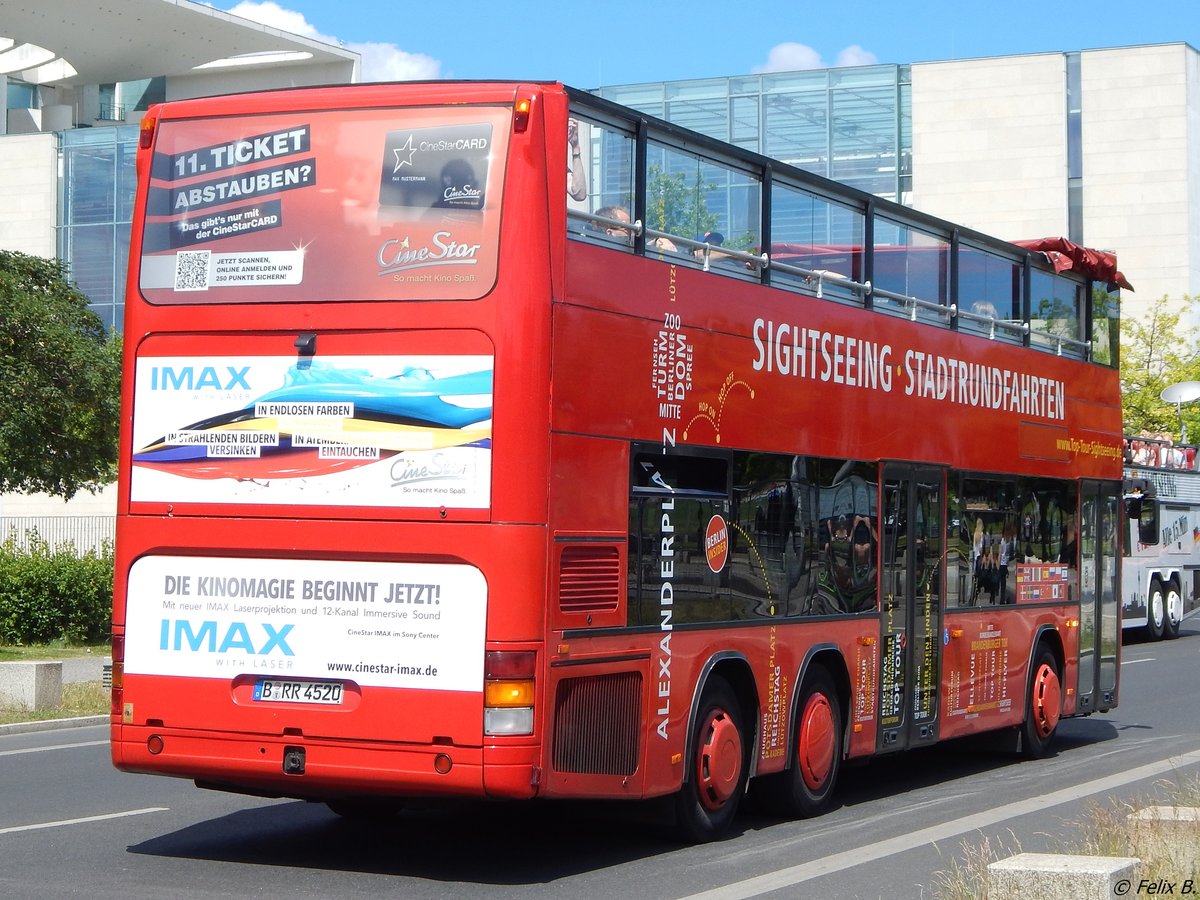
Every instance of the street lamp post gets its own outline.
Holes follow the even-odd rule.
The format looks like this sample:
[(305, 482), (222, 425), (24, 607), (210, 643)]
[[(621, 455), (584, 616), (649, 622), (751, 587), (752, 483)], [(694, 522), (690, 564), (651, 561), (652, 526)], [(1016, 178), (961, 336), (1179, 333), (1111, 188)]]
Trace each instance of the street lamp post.
[(1181, 437), (1179, 442), (1187, 444), (1187, 433), (1186, 426), (1183, 421), (1181, 407), (1183, 403), (1191, 402), (1200, 398), (1200, 381), (1184, 381), (1169, 385), (1161, 391), (1160, 396), (1163, 401), (1176, 405)]

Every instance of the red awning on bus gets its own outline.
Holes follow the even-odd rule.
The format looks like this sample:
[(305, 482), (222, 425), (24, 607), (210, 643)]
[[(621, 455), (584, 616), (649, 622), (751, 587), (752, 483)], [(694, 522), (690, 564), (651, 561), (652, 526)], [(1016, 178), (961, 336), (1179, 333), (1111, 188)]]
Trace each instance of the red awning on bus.
[(1084, 275), (1093, 280), (1107, 282), (1111, 291), (1114, 286), (1133, 291), (1132, 286), (1117, 268), (1117, 262), (1115, 254), (1083, 247), (1065, 238), (1058, 237), (1029, 240), (1017, 240), (1012, 243), (1030, 250), (1043, 253), (1058, 272), (1072, 270)]

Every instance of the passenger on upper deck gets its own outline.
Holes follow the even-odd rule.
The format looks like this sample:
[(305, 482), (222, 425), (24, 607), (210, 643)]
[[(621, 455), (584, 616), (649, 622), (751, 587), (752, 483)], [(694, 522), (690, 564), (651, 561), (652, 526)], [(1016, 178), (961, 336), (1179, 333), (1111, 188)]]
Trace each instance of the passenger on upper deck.
[[(595, 215), (628, 223), (631, 219), (628, 211), (624, 206), (612, 205), (595, 210)], [(672, 252), (677, 251), (676, 245), (664, 236), (647, 241), (647, 248), (664, 252)], [(614, 237), (620, 237), (628, 240), (630, 233), (629, 229), (606, 224), (602, 226), (606, 235)]]
[(717, 249), (723, 245), (724, 237), (720, 232), (712, 231), (707, 231), (693, 238), (698, 243), (708, 244), (709, 247), (697, 247), (693, 249), (693, 254), (697, 260), (703, 262), (707, 254), (709, 267), (719, 264), (726, 267), (737, 268), (751, 268), (750, 264), (746, 263), (727, 253)]
[(567, 192), (570, 198), (577, 201), (584, 201), (588, 195), (587, 175), (583, 164), (578, 132), (578, 121), (571, 117), (568, 122), (568, 141), (570, 153)]
[[(723, 244), (724, 236), (719, 232), (707, 231), (695, 236), (694, 240), (699, 243), (707, 243), (712, 248), (719, 247)], [(694, 256), (699, 260), (703, 260), (707, 251), (711, 262), (715, 262), (721, 259), (729, 259), (728, 255), (718, 251), (702, 247), (697, 247), (692, 250)]]
[(709, 245), (696, 247), (692, 251), (693, 256), (708, 269), (718, 265), (727, 270), (736, 270), (744, 274), (756, 271), (756, 263), (752, 260), (735, 256), (733, 252), (716, 249), (723, 247), (724, 237), (719, 231), (707, 231), (693, 238), (696, 243)]

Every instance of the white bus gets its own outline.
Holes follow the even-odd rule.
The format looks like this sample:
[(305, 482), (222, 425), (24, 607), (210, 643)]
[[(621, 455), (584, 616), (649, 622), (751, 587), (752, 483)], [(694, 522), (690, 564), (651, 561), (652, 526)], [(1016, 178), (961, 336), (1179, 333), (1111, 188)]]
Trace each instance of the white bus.
[(1150, 640), (1177, 637), (1183, 619), (1197, 609), (1200, 602), (1200, 481), (1196, 447), (1176, 445), (1162, 439), (1134, 437), (1126, 439), (1126, 461), (1124, 469), (1124, 496), (1126, 511), (1126, 530), (1122, 573), (1123, 628), (1141, 628)]

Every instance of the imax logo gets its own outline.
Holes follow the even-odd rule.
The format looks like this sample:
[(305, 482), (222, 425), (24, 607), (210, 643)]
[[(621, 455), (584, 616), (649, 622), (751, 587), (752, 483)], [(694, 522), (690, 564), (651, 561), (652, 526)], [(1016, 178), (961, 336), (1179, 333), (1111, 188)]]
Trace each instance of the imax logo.
[(288, 633), (294, 628), (294, 624), (287, 624), (277, 630), (272, 624), (235, 622), (223, 626), (211, 620), (198, 623), (198, 629), (192, 621), (163, 619), (160, 626), (160, 650), (183, 651), (185, 647), (191, 651), (224, 654), (234, 651), (241, 651), (248, 655), (262, 656), (277, 652), (285, 656), (295, 656), (286, 640)]
[(199, 367), (187, 366), (177, 368), (170, 366), (153, 366), (151, 370), (151, 390), (198, 390), (206, 388), (223, 391), (229, 391), (238, 388), (249, 391), (250, 387), (246, 379), (250, 366), (236, 368), (232, 366), (225, 366), (226, 372), (221, 375), (214, 366)]

